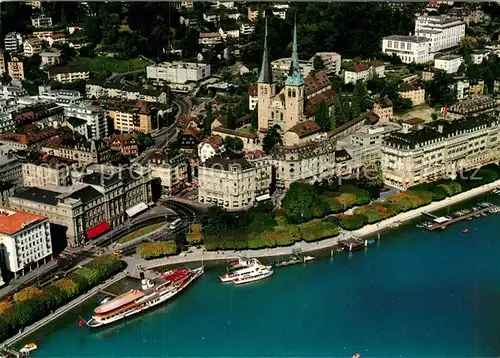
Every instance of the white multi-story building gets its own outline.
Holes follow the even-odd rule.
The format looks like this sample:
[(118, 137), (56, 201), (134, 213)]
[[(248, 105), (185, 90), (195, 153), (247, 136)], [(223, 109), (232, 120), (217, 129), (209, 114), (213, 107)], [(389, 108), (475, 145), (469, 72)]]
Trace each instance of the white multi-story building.
[(11, 272), (15, 278), (27, 273), (45, 263), (50, 261), (52, 253), (52, 245), (49, 220), (45, 217), (4, 207), (0, 207), (0, 242), (1, 258), (7, 270)]
[(72, 161), (62, 159), (55, 157), (50, 158), (52, 159), (40, 164), (30, 163), (22, 163), (22, 171), (23, 187), (44, 187), (49, 185), (66, 186), (71, 185), (71, 170)]
[(427, 38), (419, 36), (411, 36), (391, 35), (383, 38), (382, 48), (382, 52), (390, 56), (395, 55), (399, 57), (403, 63), (423, 63), (433, 60), (433, 55), (429, 51), (429, 41)]
[(374, 61), (363, 62), (349, 68), (345, 70), (344, 77), (344, 84), (351, 83), (356, 84), (357, 81), (361, 80), (366, 81), (376, 77), (382, 78), (385, 77), (385, 66), (383, 62), (374, 60)]
[(83, 101), (83, 98), (79, 91), (73, 90), (54, 90), (49, 86), (39, 86), (39, 94), (38, 98), (42, 100), (54, 101), (58, 105), (62, 107), (74, 106)]
[[(248, 209), (256, 203), (258, 197), (263, 194), (266, 190), (268, 195), (271, 182), (271, 164), (267, 161), (261, 161), (258, 165), (250, 163), (246, 158), (232, 158), (228, 155), (221, 156), (219, 155), (209, 159), (198, 168), (198, 182), (199, 186), (198, 199), (200, 203), (205, 203), (218, 205), (226, 209), (235, 211)], [(266, 171), (269, 175), (263, 175)]]
[(151, 170), (151, 176), (154, 178), (159, 178), (161, 181), (161, 185), (164, 190), (170, 190), (180, 185), (188, 180), (188, 162), (184, 154), (180, 154), (174, 157), (169, 157), (168, 153), (157, 151), (149, 155), (148, 165)]
[(31, 20), (32, 26), (36, 28), (44, 28), (51, 27), (52, 25), (52, 18), (48, 16), (43, 15), (36, 17), (32, 17)]
[(69, 83), (79, 81), (84, 81), (89, 79), (89, 71), (75, 70), (71, 70), (67, 68), (63, 67), (57, 67), (51, 69), (48, 73), (48, 78), (63, 83)]
[(335, 52), (317, 52), (310, 60), (313, 64), (314, 60), (314, 57), (318, 56), (319, 57), (323, 60), (325, 65), (325, 69), (328, 74), (330, 74), (334, 73), (338, 75), (341, 71), (341, 55)]
[(462, 80), (458, 80), (454, 86), (455, 90), (456, 90), (457, 100), (463, 100), (468, 98), (469, 96), (469, 89), (470, 85), (468, 80), (464, 79)]
[(4, 40), (5, 50), (9, 52), (17, 51), (22, 43), (23, 43), (23, 39), (21, 33), (11, 32), (6, 35)]
[(208, 159), (213, 157), (225, 151), (225, 145), (224, 147), (222, 136), (216, 135), (205, 140), (198, 145), (198, 156), (202, 164)]
[(107, 137), (108, 133), (108, 128), (106, 115), (106, 111), (102, 108), (89, 102), (84, 103), (80, 103), (65, 107), (64, 109), (66, 117), (75, 117), (86, 121), (91, 133), (92, 139), (101, 139)]
[(190, 82), (198, 82), (210, 77), (211, 73), (211, 68), (209, 64), (203, 64), (179, 62), (166, 62), (158, 65), (152, 65), (147, 67), (146, 70), (147, 78), (177, 84), (184, 84)]
[(240, 26), (240, 34), (243, 35), (248, 35), (252, 34), (255, 30), (255, 26), (253, 24), (243, 23)]
[(471, 54), (472, 58), (474, 64), (481, 64), (483, 61), (488, 59), (488, 54), (489, 56), (490, 51), (485, 49), (479, 49), (481, 50), (476, 50)]
[(60, 64), (60, 61), (61, 51), (56, 50), (53, 50), (49, 51), (43, 51), (40, 53), (41, 59), (42, 60), (40, 66), (40, 68), (48, 67), (52, 66), (56, 66)]
[(465, 35), (465, 24), (461, 19), (447, 16), (446, 15), (436, 16), (423, 15), (416, 18), (415, 25), (415, 36), (424, 37), (429, 40), (429, 52), (433, 53), (457, 46), (459, 45), (461, 40)]
[(38, 54), (42, 52), (42, 46), (41, 42), (38, 38), (34, 37), (25, 40), (23, 44), (23, 53), (25, 57), (31, 57), (36, 54)]
[(453, 178), (460, 172), (476, 168), (486, 164), (500, 161), (500, 139), (499, 134), (500, 120), (497, 116), (481, 116), (458, 119), (451, 122), (439, 122), (430, 124), (418, 131), (406, 133), (394, 133), (385, 139), (382, 146), (382, 167), (386, 183), (404, 189), (422, 182), (431, 181), (446, 177)]
[[(276, 73), (280, 73), (285, 75), (288, 74), (292, 60), (292, 58), (281, 58), (271, 62), (272, 71)], [(311, 60), (307, 61), (303, 60), (299, 60), (299, 66), (303, 77), (307, 77), (314, 68)]]
[(455, 73), (457, 72), (459, 68), (463, 61), (462, 57), (458, 55), (443, 55), (445, 56), (436, 57), (434, 60), (434, 67), (438, 69), (444, 70), (445, 72), (450, 74)]

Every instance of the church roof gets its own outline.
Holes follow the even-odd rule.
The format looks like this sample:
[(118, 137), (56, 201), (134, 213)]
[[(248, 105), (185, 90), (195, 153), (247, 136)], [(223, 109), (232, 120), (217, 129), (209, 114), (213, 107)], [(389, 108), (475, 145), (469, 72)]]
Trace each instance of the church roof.
[(292, 86), (299, 86), (305, 83), (302, 75), (299, 62), (297, 46), (297, 27), (295, 22), (294, 28), (293, 43), (292, 57), (289, 74), (286, 79), (285, 85)]
[(265, 23), (265, 29), (264, 48), (262, 61), (260, 73), (258, 81), (258, 83), (264, 83), (269, 84), (273, 83), (272, 68), (270, 64), (267, 43), (267, 18), (266, 16)]
[(299, 138), (303, 138), (312, 135), (321, 131), (321, 128), (314, 122), (310, 120), (306, 120), (308, 121), (301, 122), (295, 125), (291, 128), (288, 130), (298, 135)]
[(309, 75), (304, 79), (305, 83), (305, 95), (307, 96), (316, 92), (326, 87), (331, 87), (331, 82), (328, 76), (325, 71), (320, 71)]
[(333, 101), (336, 94), (332, 89), (328, 89), (308, 99), (306, 103), (305, 110), (305, 114), (308, 116), (312, 116), (315, 114), (320, 103), (324, 102), (329, 106), (333, 104)]

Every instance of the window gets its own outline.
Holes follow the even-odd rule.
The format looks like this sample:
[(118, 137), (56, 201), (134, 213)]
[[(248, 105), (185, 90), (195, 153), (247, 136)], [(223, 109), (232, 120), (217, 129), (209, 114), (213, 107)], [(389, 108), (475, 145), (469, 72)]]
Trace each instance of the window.
[(288, 89), (288, 97), (291, 97), (291, 89)]

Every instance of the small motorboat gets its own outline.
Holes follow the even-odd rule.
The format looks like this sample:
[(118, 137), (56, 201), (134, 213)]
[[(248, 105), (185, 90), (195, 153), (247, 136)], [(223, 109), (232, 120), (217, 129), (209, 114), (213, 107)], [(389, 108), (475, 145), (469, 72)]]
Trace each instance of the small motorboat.
[(469, 229), (468, 228), (464, 228), (462, 231), (462, 233), (468, 233), (469, 231)]
[(357, 353), (353, 355), (352, 358), (361, 358), (361, 354), (359, 353)]
[(315, 257), (311, 256), (305, 256), (303, 260), (305, 262), (303, 263), (311, 262), (315, 260)]
[(38, 348), (36, 344), (34, 343), (28, 343), (22, 348), (20, 350), (21, 353), (28, 353), (37, 349)]
[(467, 219), (468, 221), (472, 221), (473, 219), (473, 217), (468, 217)]

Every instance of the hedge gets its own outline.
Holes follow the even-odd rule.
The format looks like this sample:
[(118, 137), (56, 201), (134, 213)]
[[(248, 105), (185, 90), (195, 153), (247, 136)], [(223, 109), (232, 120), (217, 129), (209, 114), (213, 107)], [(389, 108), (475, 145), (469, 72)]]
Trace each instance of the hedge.
[(142, 258), (147, 260), (150, 259), (159, 258), (164, 256), (176, 254), (178, 250), (177, 244), (174, 240), (170, 240), (165, 242), (146, 242), (142, 243), (138, 246), (137, 251)]
[[(22, 328), (27, 326), (46, 316), (52, 311), (58, 308), (85, 291), (90, 287), (99, 283), (107, 279), (124, 268), (124, 262), (112, 255), (106, 255), (94, 259), (86, 266), (78, 269), (66, 277), (40, 290), (34, 287), (28, 287), (19, 292), (14, 295), (14, 303), (11, 307), (9, 303), (3, 302), (0, 311), (1, 315), (0, 324), (0, 341), (4, 341), (15, 334)], [(90, 277), (94, 283), (86, 281), (85, 276)], [(96, 277), (100, 278), (96, 283), (94, 279)]]
[(300, 225), (299, 228), (302, 240), (307, 242), (311, 242), (320, 240), (338, 235), (339, 231), (338, 226), (335, 221), (328, 218), (321, 220), (313, 220), (309, 222)]
[(360, 228), (366, 225), (367, 221), (366, 217), (363, 215), (358, 214), (348, 215), (344, 214), (340, 214), (338, 217), (340, 227), (346, 230), (355, 230)]

